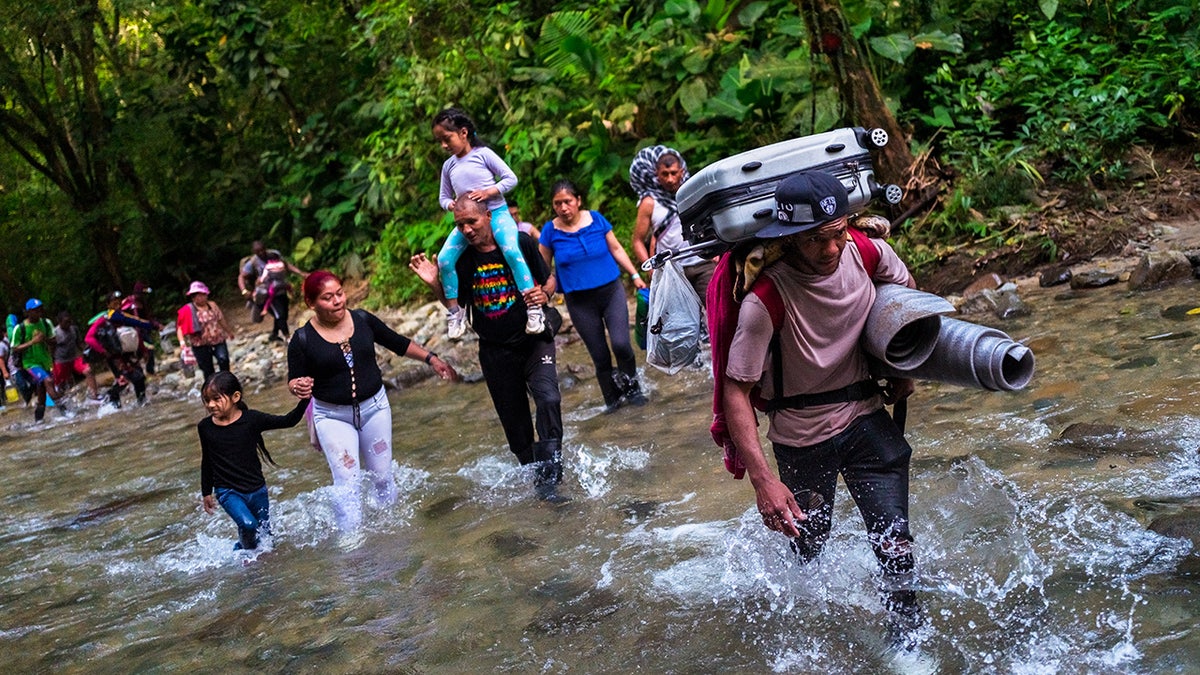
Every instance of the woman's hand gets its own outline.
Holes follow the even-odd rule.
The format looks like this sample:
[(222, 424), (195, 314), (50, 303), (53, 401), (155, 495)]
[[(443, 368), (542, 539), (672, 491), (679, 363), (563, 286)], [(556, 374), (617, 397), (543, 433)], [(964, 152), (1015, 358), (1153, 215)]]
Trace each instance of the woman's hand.
[(639, 274), (634, 274), (632, 277), (633, 285), (638, 289), (644, 289), (648, 287), (646, 283)]
[(313, 379), (310, 377), (299, 377), (293, 379), (288, 382), (288, 388), (290, 393), (300, 399), (310, 398), (312, 394)]
[(210, 494), (202, 496), (202, 506), (206, 514), (212, 515), (215, 511), (218, 503), (214, 495)]
[(430, 361), (430, 365), (437, 375), (444, 380), (455, 381), (459, 381), (459, 375), (451, 365), (435, 355)]

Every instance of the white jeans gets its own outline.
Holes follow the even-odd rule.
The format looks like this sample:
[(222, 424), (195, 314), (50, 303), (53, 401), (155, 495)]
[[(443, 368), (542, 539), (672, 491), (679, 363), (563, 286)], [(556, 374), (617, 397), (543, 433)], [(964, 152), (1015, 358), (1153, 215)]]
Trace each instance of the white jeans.
[(359, 403), (359, 416), (360, 426), (356, 427), (353, 406), (331, 404), (313, 398), (312, 420), (317, 438), (331, 470), (333, 481), (333, 505), (338, 528), (346, 531), (358, 528), (362, 520), (362, 505), (360, 486), (363, 471), (367, 472), (373, 482), (378, 500), (385, 505), (393, 503), (396, 497), (396, 489), (392, 476), (392, 416), (385, 390), (382, 386), (372, 397)]

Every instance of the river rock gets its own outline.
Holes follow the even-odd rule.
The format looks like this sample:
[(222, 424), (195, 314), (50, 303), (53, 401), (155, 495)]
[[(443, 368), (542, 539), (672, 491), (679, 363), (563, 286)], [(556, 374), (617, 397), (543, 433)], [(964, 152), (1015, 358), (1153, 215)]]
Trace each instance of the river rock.
[(1193, 277), (1192, 265), (1186, 255), (1179, 251), (1173, 250), (1148, 252), (1143, 255), (1129, 277), (1128, 287), (1132, 290), (1145, 290), (1189, 279)]
[(1070, 268), (1066, 266), (1056, 266), (1044, 269), (1039, 274), (1039, 287), (1050, 287), (1070, 282), (1072, 278), (1072, 272)]
[(962, 295), (963, 301), (968, 301), (981, 294), (987, 291), (993, 291), (999, 288), (1003, 285), (1003, 279), (998, 275), (994, 273), (989, 273), (977, 278), (963, 291)]
[(1057, 439), (1052, 442), (1050, 447), (1052, 451), (1093, 458), (1097, 458), (1106, 455), (1121, 455), (1127, 457), (1154, 457), (1159, 455), (1162, 445), (1162, 441), (1149, 432), (1100, 423), (1074, 423), (1065, 428)]
[(1030, 315), (1030, 310), (1026, 304), (1022, 302), (1017, 294), (1015, 285), (1009, 284), (998, 290), (985, 289), (968, 299), (965, 299), (959, 309), (962, 313), (967, 314), (989, 312), (1002, 319)]
[(1149, 526), (1150, 530), (1167, 537), (1189, 539), (1195, 549), (1200, 549), (1200, 509), (1193, 508), (1179, 513), (1175, 513), (1159, 516), (1152, 520)]
[(1070, 287), (1073, 289), (1096, 288), (1116, 284), (1119, 280), (1119, 274), (1109, 272), (1102, 270), (1093, 270), (1074, 275), (1070, 278)]

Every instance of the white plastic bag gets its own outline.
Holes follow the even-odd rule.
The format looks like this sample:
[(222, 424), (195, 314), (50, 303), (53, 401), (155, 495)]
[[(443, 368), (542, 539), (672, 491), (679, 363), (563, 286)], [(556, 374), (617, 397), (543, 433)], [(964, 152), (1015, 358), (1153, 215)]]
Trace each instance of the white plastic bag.
[(695, 362), (701, 351), (703, 313), (699, 299), (676, 262), (669, 261), (654, 273), (650, 291), (647, 331), (647, 362), (669, 374), (674, 374)]

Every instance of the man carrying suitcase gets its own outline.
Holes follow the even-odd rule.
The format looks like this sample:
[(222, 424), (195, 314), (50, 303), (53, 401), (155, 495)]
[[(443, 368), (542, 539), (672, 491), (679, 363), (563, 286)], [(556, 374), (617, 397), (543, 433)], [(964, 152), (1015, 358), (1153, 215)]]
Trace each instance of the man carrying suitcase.
[[(742, 300), (724, 372), (722, 400), (729, 435), (753, 485), (764, 526), (790, 537), (794, 549), (804, 561), (817, 557), (829, 535), (837, 478), (840, 473), (865, 522), (871, 546), (883, 572), (881, 588), (894, 647), (915, 647), (915, 632), (923, 623), (923, 614), (914, 589), (916, 578), (908, 514), (910, 446), (882, 406), (911, 395), (912, 381), (893, 378), (881, 389), (870, 376), (859, 339), (876, 294), (873, 280), (914, 286), (912, 276), (888, 244), (878, 239), (869, 240), (880, 253), (873, 278), (867, 271), (857, 245), (847, 246), (848, 191), (836, 177), (821, 171), (807, 171), (782, 180), (775, 193), (776, 220), (757, 232), (760, 239), (778, 238), (783, 256), (765, 268), (756, 283), (773, 285), (771, 294), (757, 288)], [(770, 422), (768, 434), (780, 470), (777, 478), (772, 472), (760, 444), (752, 398), (755, 394), (765, 400)]]
[[(677, 251), (688, 245), (684, 238), (675, 198), (676, 193), (689, 176), (686, 164), (678, 152), (666, 146), (658, 145), (640, 150), (630, 167), (630, 184), (639, 197), (638, 211), (634, 228), (632, 246), (636, 261), (639, 265), (656, 253), (665, 250)], [(715, 261), (694, 255), (687, 255), (674, 260), (681, 268), (703, 305), (706, 295), (706, 291), (715, 269)]]

